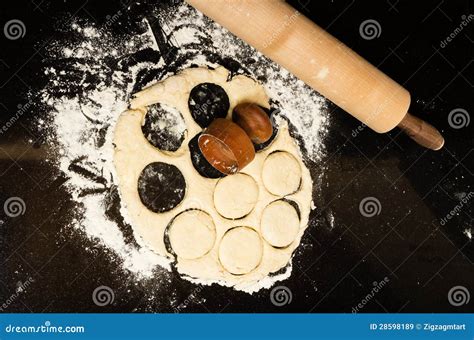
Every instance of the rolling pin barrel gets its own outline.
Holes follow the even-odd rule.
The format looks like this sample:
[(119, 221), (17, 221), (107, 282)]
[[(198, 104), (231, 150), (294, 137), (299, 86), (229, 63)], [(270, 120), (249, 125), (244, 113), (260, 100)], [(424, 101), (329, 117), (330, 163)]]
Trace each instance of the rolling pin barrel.
[[(204, 0), (186, 0), (193, 6), (220, 24), (277, 63), (281, 65), (300, 79), (340, 107), (377, 132), (382, 133), (389, 131), (401, 123), (407, 114), (410, 103), (410, 96), (409, 92), (342, 43), (283, 1), (273, 0), (250, 1), (246, 0), (229, 1), (223, 0), (210, 1)], [(440, 145), (433, 145), (432, 149), (436, 149)]]

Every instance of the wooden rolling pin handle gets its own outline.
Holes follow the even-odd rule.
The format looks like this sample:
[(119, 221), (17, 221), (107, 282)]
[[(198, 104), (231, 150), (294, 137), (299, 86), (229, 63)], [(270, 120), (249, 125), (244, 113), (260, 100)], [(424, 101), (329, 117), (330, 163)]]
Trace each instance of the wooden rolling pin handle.
[(444, 139), (438, 130), (428, 123), (414, 116), (409, 113), (407, 113), (403, 119), (398, 125), (399, 128), (406, 133), (409, 137), (420, 145), (435, 151), (441, 149), (444, 144)]

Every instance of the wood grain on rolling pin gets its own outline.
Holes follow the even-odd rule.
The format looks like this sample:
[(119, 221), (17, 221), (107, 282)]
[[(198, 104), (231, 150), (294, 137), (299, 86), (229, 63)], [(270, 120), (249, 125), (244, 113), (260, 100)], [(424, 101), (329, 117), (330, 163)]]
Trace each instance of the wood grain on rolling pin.
[(282, 66), (336, 104), (374, 130), (380, 133), (386, 132), (397, 126), (406, 115), (410, 102), (410, 95), (405, 89), (358, 55), (349, 48), (284, 2), (277, 0), (213, 0), (186, 0), (192, 5), (225, 27), (274, 61)]

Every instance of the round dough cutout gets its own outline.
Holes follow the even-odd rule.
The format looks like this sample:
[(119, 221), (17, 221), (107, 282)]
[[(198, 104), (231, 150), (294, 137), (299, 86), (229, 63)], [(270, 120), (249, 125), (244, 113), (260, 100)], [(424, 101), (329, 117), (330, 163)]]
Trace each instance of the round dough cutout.
[(214, 192), (214, 204), (216, 209), (220, 215), (228, 219), (236, 219), (244, 217), (252, 211), (257, 202), (259, 193), (256, 181), (249, 175), (242, 173), (238, 173), (220, 179), (217, 183)]
[(146, 139), (155, 147), (163, 151), (173, 152), (178, 150), (185, 138), (186, 131), (186, 127), (184, 119), (180, 112), (174, 108), (160, 103), (156, 103), (147, 108), (147, 112), (144, 117), (142, 127), (142, 131)]
[(185, 259), (196, 259), (201, 257), (208, 253), (212, 248), (215, 242), (216, 234), (216, 229), (212, 217), (204, 211), (194, 209), (182, 212), (173, 219), (169, 228), (168, 235), (170, 244), (173, 251), (178, 257)]
[(278, 200), (269, 204), (263, 211), (261, 221), (261, 233), (264, 239), (272, 246), (278, 248), (283, 248), (289, 246), (295, 239), (298, 233), (300, 226), (300, 219), (297, 211), (293, 205), (283, 200)]
[(250, 272), (259, 265), (263, 254), (263, 247), (261, 239), (258, 233), (253, 229), (249, 227), (236, 227), (227, 231), (222, 238), (219, 248), (219, 259), (223, 267), (232, 274), (237, 275), (242, 275)]
[(147, 165), (140, 174), (138, 180), (138, 192), (141, 202), (150, 210), (156, 213), (162, 213), (173, 209), (183, 200), (186, 189), (186, 182), (181, 172), (176, 166), (161, 162), (154, 162)]
[(302, 173), (301, 166), (295, 157), (286, 151), (277, 151), (270, 154), (265, 160), (262, 169), (262, 178), (265, 188), (274, 195), (281, 197), (295, 193), (300, 188)]

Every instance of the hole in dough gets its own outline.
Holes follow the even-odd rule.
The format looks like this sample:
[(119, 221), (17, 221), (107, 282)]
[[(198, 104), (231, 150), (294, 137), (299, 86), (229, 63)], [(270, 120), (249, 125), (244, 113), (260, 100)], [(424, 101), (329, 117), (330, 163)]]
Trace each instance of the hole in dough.
[(147, 165), (140, 174), (138, 180), (138, 192), (141, 202), (150, 210), (157, 213), (161, 213), (172, 209), (178, 205), (183, 200), (186, 189), (186, 182), (180, 170), (175, 166), (170, 164), (159, 162), (155, 162)]
[(249, 227), (236, 227), (227, 231), (222, 238), (219, 248), (219, 259), (223, 267), (229, 272), (235, 275), (242, 275), (248, 273), (257, 267), (260, 263), (263, 252), (263, 247), (261, 239), (258, 233), (253, 229)]
[(214, 205), (219, 214), (228, 219), (236, 219), (244, 217), (252, 211), (258, 199), (258, 185), (252, 177), (243, 173), (238, 173), (223, 178), (218, 181), (214, 191)]
[(180, 112), (176, 108), (159, 103), (151, 105), (147, 109), (147, 113), (145, 114), (142, 126), (142, 131), (146, 139), (155, 147), (163, 151), (173, 152), (178, 150), (185, 138), (186, 126), (184, 119)]
[(184, 259), (196, 259), (205, 255), (211, 250), (214, 244), (216, 236), (216, 229), (212, 217), (204, 211), (196, 209), (192, 209), (183, 212), (176, 216), (172, 221), (168, 230), (168, 237), (171, 248), (176, 255)]
[(191, 90), (188, 101), (188, 106), (193, 118), (200, 127), (204, 128), (210, 125), (211, 122), (217, 118), (226, 118), (230, 105), (228, 96), (224, 89), (220, 86), (212, 83), (202, 83), (197, 85)]
[(199, 137), (202, 133), (198, 133), (197, 135), (190, 140), (188, 144), (190, 153), (191, 161), (194, 167), (199, 174), (204, 177), (209, 178), (220, 178), (225, 176), (225, 175), (213, 167), (206, 159), (202, 153), (199, 147), (198, 142)]
[(298, 212), (292, 204), (285, 200), (278, 200), (269, 204), (263, 211), (261, 221), (261, 233), (264, 239), (272, 246), (278, 248), (283, 248), (289, 246), (294, 240), (300, 228), (300, 220)]
[(294, 193), (299, 189), (301, 182), (302, 171), (299, 163), (295, 157), (289, 153), (284, 151), (275, 151), (266, 158), (262, 168), (262, 178), (265, 188), (274, 195), (283, 197)]

